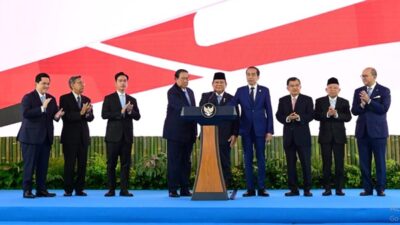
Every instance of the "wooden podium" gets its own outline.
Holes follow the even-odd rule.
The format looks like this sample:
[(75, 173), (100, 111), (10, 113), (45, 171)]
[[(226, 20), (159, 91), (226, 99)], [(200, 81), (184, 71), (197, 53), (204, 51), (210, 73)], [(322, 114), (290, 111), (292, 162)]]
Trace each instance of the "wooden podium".
[(210, 103), (207, 103), (200, 107), (182, 107), (181, 116), (188, 120), (195, 121), (201, 125), (201, 153), (194, 186), (192, 200), (228, 200), (228, 196), (222, 172), (219, 153), (218, 134), (218, 123), (225, 120), (235, 120), (237, 117), (236, 109), (232, 106), (216, 106)]

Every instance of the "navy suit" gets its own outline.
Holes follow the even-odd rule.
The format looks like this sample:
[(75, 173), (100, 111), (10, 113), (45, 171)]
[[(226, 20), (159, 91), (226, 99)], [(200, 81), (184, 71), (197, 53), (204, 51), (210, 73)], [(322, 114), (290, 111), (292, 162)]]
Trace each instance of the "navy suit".
[(190, 122), (186, 121), (180, 116), (182, 107), (187, 106), (195, 106), (195, 99), (193, 91), (189, 88), (185, 88), (190, 98), (190, 103), (189, 103), (183, 90), (175, 83), (167, 92), (168, 100), (167, 113), (164, 124), (163, 133), (163, 138), (167, 139), (167, 157), (168, 161), (167, 165), (168, 173), (168, 188), (170, 192), (178, 191), (176, 190), (181, 187), (181, 192), (189, 192), (189, 181), (191, 170), (191, 162), (190, 158), (193, 148), (193, 144), (195, 143), (197, 134), (197, 126), (196, 122)]
[[(290, 94), (279, 99), (278, 109), (276, 115), (277, 120), (284, 125), (283, 129), (283, 145), (284, 146), (288, 169), (288, 184), (291, 191), (298, 192), (298, 185), (296, 165), (297, 161), (296, 152), (298, 155), (302, 168), (304, 184), (304, 190), (308, 192), (311, 188), (311, 136), (309, 126), (309, 122), (313, 120), (313, 101), (311, 97), (305, 95), (299, 94), (293, 111), (292, 107), (291, 96)], [(286, 121), (287, 117), (294, 111), (300, 116), (300, 121)]]
[(375, 188), (379, 192), (385, 190), (386, 180), (386, 165), (385, 161), (386, 149), (386, 143), (388, 135), (388, 126), (386, 116), (386, 114), (389, 109), (391, 102), (390, 90), (386, 87), (385, 87), (377, 83), (370, 96), (371, 102), (363, 108), (360, 106), (361, 102), (359, 95), (361, 91), (368, 91), (365, 86), (356, 89), (354, 93), (353, 103), (351, 111), (352, 111), (353, 115), (358, 116), (355, 134), (357, 140), (362, 178), (363, 187), (366, 192), (372, 193), (373, 187), (371, 172), (372, 153), (374, 155), (376, 166), (377, 183)]
[[(226, 186), (230, 188), (232, 181), (231, 165), (230, 154), (231, 150), (230, 143), (228, 140), (232, 135), (238, 136), (239, 128), (239, 117), (237, 120), (229, 121), (224, 121), (218, 124), (218, 138), (220, 159), (224, 178)], [(216, 92), (206, 92), (208, 93), (203, 93), (199, 105), (201, 106), (208, 102), (212, 103), (217, 106), (222, 106), (229, 105), (233, 98), (233, 96), (225, 92), (224, 93), (219, 104), (217, 99)], [(239, 111), (237, 107), (236, 108), (237, 113), (239, 116)]]
[(21, 142), (23, 161), (24, 161), (23, 182), (23, 188), (24, 192), (32, 190), (33, 176), (36, 170), (36, 192), (47, 191), (46, 184), (46, 179), (51, 146), (53, 142), (54, 133), (53, 119), (58, 110), (56, 99), (48, 93), (46, 94), (46, 98), (52, 98), (44, 112), (41, 109), (42, 103), (38, 92), (35, 90), (24, 96), (21, 103), (22, 109), (22, 115), (23, 115), (21, 127), (16, 138)]
[(335, 116), (327, 117), (327, 113), (330, 106), (330, 102), (329, 95), (316, 99), (314, 114), (314, 119), (320, 122), (319, 135), (318, 139), (321, 147), (322, 158), (323, 162), (323, 168), (324, 186), (328, 191), (330, 188), (330, 183), (332, 159), (332, 152), (334, 156), (335, 168), (335, 176), (336, 190), (339, 191), (344, 187), (344, 148), (346, 141), (347, 143), (346, 131), (344, 123), (351, 120), (350, 106), (348, 100), (337, 96), (336, 100), (335, 109), (339, 115), (336, 119)]
[(248, 190), (255, 190), (255, 186), (253, 180), (253, 159), (254, 145), (257, 159), (258, 172), (257, 183), (260, 190), (265, 188), (265, 140), (267, 132), (268, 133), (274, 134), (273, 125), (273, 119), (269, 88), (257, 84), (257, 89), (255, 95), (255, 100), (253, 101), (250, 96), (250, 90), (249, 86), (245, 86), (238, 88), (232, 102), (234, 106), (240, 105), (241, 110), (239, 135), (240, 134), (242, 138), (245, 165), (246, 185)]
[[(80, 115), (82, 104), (90, 103), (90, 99), (88, 97), (81, 95), (81, 105), (79, 106), (74, 94), (71, 92), (60, 97), (60, 107), (64, 110), (65, 114), (62, 118), (63, 124), (61, 135), (61, 143), (63, 144), (64, 164), (64, 189), (66, 193), (72, 193), (73, 189), (78, 193), (82, 192), (84, 188), (87, 161), (88, 147), (90, 143), (90, 137), (88, 123), (89, 122), (93, 121), (94, 117), (92, 111), (84, 115)], [(76, 177), (76, 182), (74, 182), (75, 166), (77, 164)]]

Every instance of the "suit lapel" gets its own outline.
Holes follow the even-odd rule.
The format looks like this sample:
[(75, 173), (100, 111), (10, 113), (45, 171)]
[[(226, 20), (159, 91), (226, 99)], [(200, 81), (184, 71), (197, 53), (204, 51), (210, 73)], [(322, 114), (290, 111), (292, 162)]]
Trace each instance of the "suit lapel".
[(118, 92), (115, 92), (113, 95), (115, 104), (116, 104), (120, 111), (122, 108), (119, 97)]

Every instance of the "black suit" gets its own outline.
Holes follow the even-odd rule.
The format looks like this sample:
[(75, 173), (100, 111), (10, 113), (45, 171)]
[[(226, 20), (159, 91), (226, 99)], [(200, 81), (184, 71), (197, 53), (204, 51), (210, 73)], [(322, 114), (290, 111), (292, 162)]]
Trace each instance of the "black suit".
[[(79, 106), (77, 100), (72, 92), (60, 97), (60, 107), (64, 110), (65, 114), (62, 118), (63, 122), (63, 126), (61, 134), (61, 143), (63, 144), (64, 164), (64, 189), (66, 193), (71, 193), (74, 189), (78, 193), (84, 191), (86, 169), (87, 161), (88, 147), (90, 143), (90, 137), (88, 125), (88, 122), (93, 121), (94, 117), (92, 111), (84, 115), (79, 114), (84, 103), (90, 103), (90, 99), (88, 97), (81, 95), (81, 103)], [(77, 163), (76, 182), (74, 183), (75, 166)]]
[[(279, 99), (278, 111), (276, 112), (276, 119), (284, 125), (283, 136), (283, 144), (285, 151), (288, 169), (288, 184), (291, 191), (298, 192), (298, 185), (296, 165), (297, 159), (296, 153), (298, 154), (302, 167), (304, 186), (304, 191), (309, 191), (311, 188), (311, 136), (309, 126), (309, 122), (313, 120), (313, 101), (311, 97), (305, 95), (299, 94), (293, 111), (292, 106), (292, 102), (290, 94)], [(300, 116), (300, 121), (287, 121), (287, 117), (294, 111)]]
[(339, 113), (337, 118), (333, 116), (328, 117), (327, 113), (330, 106), (330, 100), (328, 95), (317, 99), (316, 101), (314, 113), (314, 119), (320, 122), (319, 135), (318, 140), (321, 147), (323, 166), (323, 177), (324, 187), (326, 190), (330, 190), (330, 183), (332, 159), (332, 152), (333, 152), (335, 164), (335, 175), (336, 177), (335, 182), (336, 190), (341, 190), (344, 186), (344, 146), (347, 141), (344, 123), (351, 120), (351, 116), (349, 103), (346, 99), (339, 97), (336, 98), (335, 110)]
[(125, 95), (126, 103), (130, 102), (133, 106), (132, 114), (125, 112), (123, 115), (121, 112), (122, 108), (118, 93), (115, 92), (105, 97), (102, 108), (102, 118), (108, 120), (107, 124), (105, 140), (107, 147), (107, 164), (108, 186), (109, 190), (115, 190), (116, 186), (116, 179), (115, 170), (119, 155), (121, 166), (121, 191), (128, 191), (129, 177), (129, 173), (131, 162), (131, 151), (133, 139), (133, 124), (132, 119), (137, 120), (141, 118), (136, 99), (126, 94)]
[(181, 188), (181, 193), (189, 192), (189, 181), (191, 170), (191, 162), (190, 158), (197, 135), (197, 126), (196, 122), (186, 121), (180, 116), (182, 107), (187, 106), (195, 106), (195, 99), (193, 91), (189, 88), (186, 88), (190, 101), (189, 103), (183, 90), (175, 83), (168, 91), (168, 100), (167, 113), (163, 130), (163, 138), (167, 139), (167, 154), (168, 186), (169, 192), (175, 192), (179, 188)]
[[(226, 186), (230, 188), (232, 181), (232, 174), (231, 169), (230, 150), (231, 152), (230, 142), (227, 140), (233, 135), (238, 136), (239, 130), (239, 116), (237, 120), (231, 121), (224, 121), (218, 124), (218, 135), (219, 151), (222, 169)], [(233, 96), (225, 92), (224, 93), (219, 104), (218, 101), (217, 96), (215, 92), (206, 92), (208, 93), (203, 93), (199, 105), (201, 106), (208, 102), (212, 103), (217, 106), (221, 106), (230, 105), (230, 103), (233, 98)], [(236, 107), (237, 115), (239, 115), (238, 107)]]
[(42, 103), (38, 92), (35, 90), (24, 96), (21, 103), (22, 109), (22, 115), (23, 115), (21, 127), (18, 133), (17, 138), (21, 143), (24, 166), (23, 177), (23, 188), (24, 192), (32, 190), (33, 176), (36, 170), (36, 188), (37, 192), (47, 191), (46, 184), (45, 186), (46, 180), (51, 146), (53, 142), (54, 132), (53, 119), (58, 110), (56, 100), (54, 97), (47, 93), (45, 97), (51, 99), (45, 111), (41, 110)]

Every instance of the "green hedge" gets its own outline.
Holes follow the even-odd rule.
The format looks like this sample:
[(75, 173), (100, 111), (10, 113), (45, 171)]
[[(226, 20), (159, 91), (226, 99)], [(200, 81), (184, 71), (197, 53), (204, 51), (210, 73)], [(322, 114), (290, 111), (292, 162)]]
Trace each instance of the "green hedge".
[[(133, 164), (131, 171), (131, 188), (136, 189), (163, 189), (167, 188), (166, 179), (166, 141), (159, 137), (135, 137), (132, 154)], [(0, 139), (0, 189), (11, 189), (20, 188), (21, 184), (22, 167), (20, 146), (14, 137), (4, 137)], [(272, 142), (267, 145), (266, 158), (267, 188), (287, 188), (286, 165), (284, 153), (282, 147), (282, 137), (274, 137)], [(106, 171), (105, 148), (103, 137), (92, 137), (92, 144), (89, 150), (89, 159), (87, 173), (87, 188), (99, 189), (106, 188)], [(345, 168), (346, 183), (345, 184), (347, 188), (360, 188), (361, 176), (358, 164), (358, 157), (356, 143), (354, 137), (348, 137), (348, 144), (346, 145)], [(388, 139), (387, 166), (387, 188), (400, 188), (400, 168), (398, 136), (392, 136)], [(57, 136), (52, 148), (48, 177), (48, 182), (49, 188), (62, 188), (63, 182), (63, 168), (62, 147), (59, 143), (59, 139)], [(240, 140), (233, 150), (231, 155), (233, 167), (234, 183), (238, 188), (245, 188), (245, 184), (243, 168), (241, 144)], [(317, 143), (317, 137), (313, 137), (312, 158), (312, 171), (314, 188), (321, 188), (322, 174), (322, 162), (319, 147)], [(194, 182), (195, 171), (197, 167), (197, 160), (199, 156), (199, 143), (197, 142), (192, 158), (193, 166), (191, 181)], [(299, 178), (302, 177), (299, 170)]]

